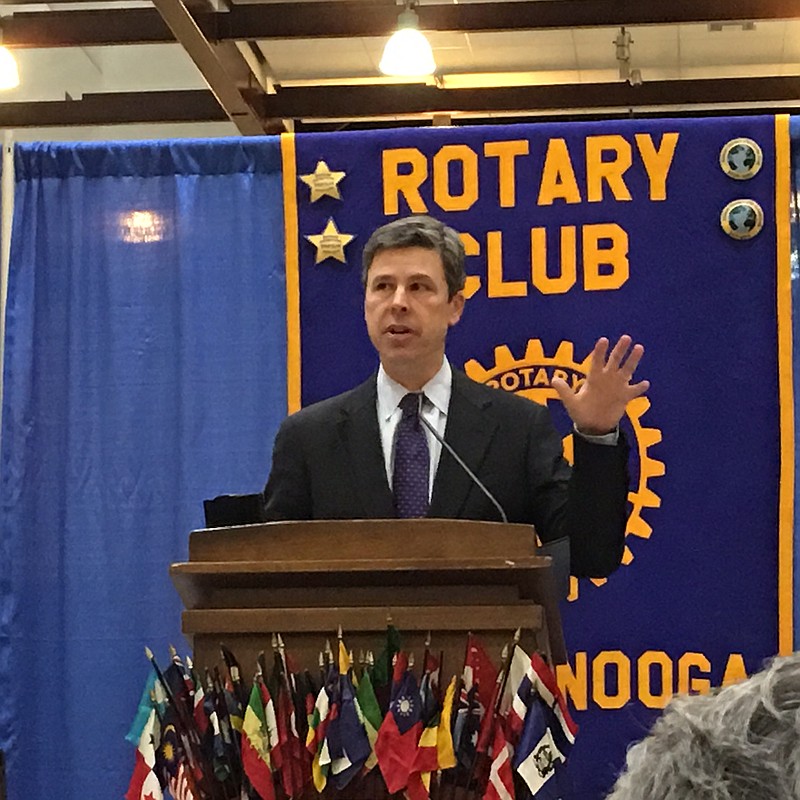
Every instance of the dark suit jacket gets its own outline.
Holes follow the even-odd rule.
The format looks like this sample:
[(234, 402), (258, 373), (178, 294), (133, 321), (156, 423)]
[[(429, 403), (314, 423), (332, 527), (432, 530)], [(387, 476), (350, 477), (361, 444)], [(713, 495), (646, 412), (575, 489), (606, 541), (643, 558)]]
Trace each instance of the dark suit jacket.
[[(623, 441), (616, 447), (589, 443), (575, 435), (575, 465), (572, 471), (562, 456), (562, 444), (546, 408), (528, 400), (475, 382), (455, 369), (444, 438), (479, 477), (506, 512), (509, 522), (533, 524), (543, 542), (566, 536), (570, 538), (572, 574), (583, 576), (606, 576), (620, 564), (627, 513), (627, 447)], [(268, 520), (374, 518), (396, 517), (393, 498), (387, 479), (377, 417), (376, 375), (355, 389), (305, 408), (284, 420), (275, 440), (271, 473), (265, 489), (265, 507)], [(435, 478), (429, 517), (499, 521), (498, 511), (444, 448)]]

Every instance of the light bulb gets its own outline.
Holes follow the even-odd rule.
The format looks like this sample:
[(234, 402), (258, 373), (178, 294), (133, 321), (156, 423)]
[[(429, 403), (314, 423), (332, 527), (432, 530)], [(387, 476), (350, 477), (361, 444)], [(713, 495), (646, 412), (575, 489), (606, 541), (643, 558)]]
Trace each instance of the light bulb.
[(398, 29), (390, 38), (385, 47), (379, 66), (380, 71), (386, 75), (403, 76), (425, 76), (430, 75), (437, 69), (430, 44), (425, 36), (418, 28), (418, 16), (412, 9), (408, 8), (398, 16)]
[(0, 90), (16, 88), (20, 83), (17, 63), (12, 53), (7, 47), (0, 45)]

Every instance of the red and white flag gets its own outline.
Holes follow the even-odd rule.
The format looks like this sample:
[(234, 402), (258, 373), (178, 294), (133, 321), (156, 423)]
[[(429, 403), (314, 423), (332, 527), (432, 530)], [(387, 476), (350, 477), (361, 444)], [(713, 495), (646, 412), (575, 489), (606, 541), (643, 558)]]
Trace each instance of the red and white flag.
[(506, 739), (503, 720), (498, 718), (495, 724), (492, 746), (492, 761), (486, 789), (482, 800), (514, 800), (515, 796), (513, 779), (512, 760), (513, 751)]

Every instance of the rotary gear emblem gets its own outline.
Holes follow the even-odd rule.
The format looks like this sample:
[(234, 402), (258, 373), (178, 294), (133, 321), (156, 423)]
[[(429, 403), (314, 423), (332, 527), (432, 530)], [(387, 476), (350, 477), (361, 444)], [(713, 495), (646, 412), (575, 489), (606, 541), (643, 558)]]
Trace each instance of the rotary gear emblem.
[[(521, 395), (546, 406), (552, 399), (560, 402), (557, 392), (549, 385), (553, 377), (562, 377), (574, 391), (584, 382), (591, 360), (591, 353), (581, 362), (575, 362), (573, 343), (564, 341), (558, 346), (553, 356), (546, 356), (540, 339), (530, 339), (527, 344), (524, 356), (520, 359), (515, 358), (508, 346), (501, 345), (494, 348), (495, 366), (486, 370), (475, 358), (464, 364), (465, 373), (475, 381)], [(634, 399), (628, 404), (625, 415), (635, 437), (635, 446), (631, 446), (637, 456), (639, 472), (635, 487), (627, 494), (632, 507), (626, 526), (626, 543), (622, 560), (622, 565), (629, 565), (634, 559), (634, 553), (629, 545), (631, 536), (640, 539), (649, 539), (653, 529), (642, 516), (643, 509), (660, 507), (661, 499), (649, 486), (649, 479), (665, 475), (665, 464), (649, 455), (649, 449), (663, 440), (660, 429), (645, 427), (640, 420), (650, 407), (650, 402), (645, 396)], [(572, 464), (573, 458), (572, 433), (563, 438), (564, 457)], [(572, 576), (568, 600), (577, 600), (579, 595), (579, 581)], [(596, 586), (603, 586), (608, 579), (588, 579)]]

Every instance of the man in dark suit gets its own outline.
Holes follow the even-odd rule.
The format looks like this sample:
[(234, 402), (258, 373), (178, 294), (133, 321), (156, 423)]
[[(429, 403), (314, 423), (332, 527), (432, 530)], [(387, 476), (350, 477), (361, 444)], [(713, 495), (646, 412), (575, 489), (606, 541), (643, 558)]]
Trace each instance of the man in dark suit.
[[(526, 399), (476, 383), (450, 365), (444, 354), (447, 329), (459, 321), (464, 307), (464, 249), (457, 232), (428, 216), (399, 219), (376, 230), (364, 248), (363, 269), (365, 319), (370, 338), (380, 357), (380, 370), (358, 388), (303, 409), (285, 420), (276, 436), (271, 473), (264, 492), (268, 520), (367, 518), (418, 516), (499, 521), (504, 513), (509, 522), (533, 524), (542, 542), (570, 537), (572, 575), (597, 577), (607, 575), (621, 562), (626, 515), (628, 449), (617, 426), (628, 402), (648, 389), (648, 382), (630, 383), (644, 349), (624, 336), (608, 354), (608, 340), (598, 340), (586, 382), (575, 393), (559, 378), (552, 382), (575, 425), (575, 464), (572, 470), (563, 459), (561, 441), (546, 409)], [(437, 439), (438, 432), (475, 474), (495, 503)]]

